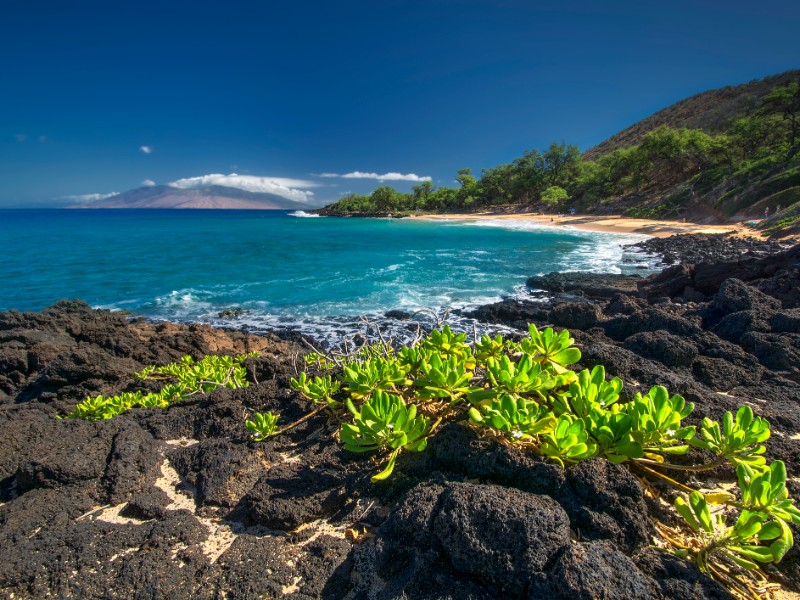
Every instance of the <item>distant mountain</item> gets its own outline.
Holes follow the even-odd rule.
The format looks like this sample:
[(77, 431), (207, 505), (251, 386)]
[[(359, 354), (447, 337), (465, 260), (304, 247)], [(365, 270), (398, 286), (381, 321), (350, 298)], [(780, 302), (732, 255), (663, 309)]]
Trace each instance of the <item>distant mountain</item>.
[(250, 192), (235, 188), (220, 186), (210, 186), (198, 188), (186, 189), (162, 185), (138, 188), (101, 200), (75, 206), (71, 208), (102, 209), (248, 209), (277, 210), (308, 210), (309, 204), (290, 200), (278, 195), (260, 192)]

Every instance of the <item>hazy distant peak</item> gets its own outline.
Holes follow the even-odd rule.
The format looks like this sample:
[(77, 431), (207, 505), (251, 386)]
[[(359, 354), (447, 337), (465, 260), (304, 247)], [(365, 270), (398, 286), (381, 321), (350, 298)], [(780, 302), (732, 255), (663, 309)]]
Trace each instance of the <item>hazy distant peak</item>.
[(219, 174), (212, 174), (180, 179), (170, 183), (169, 186), (181, 189), (207, 188), (209, 186), (223, 186), (227, 188), (234, 188), (249, 192), (273, 194), (291, 200), (302, 202), (309, 202), (313, 196), (313, 192), (301, 188), (316, 187), (320, 184), (310, 181), (290, 178), (242, 175), (232, 173), (227, 175)]
[(308, 202), (301, 202), (286, 198), (277, 194), (262, 192), (255, 192), (219, 185), (207, 185), (202, 187), (180, 188), (170, 184), (141, 187), (103, 199), (74, 206), (74, 208), (118, 209), (251, 209), (278, 210), (300, 210), (310, 208)]

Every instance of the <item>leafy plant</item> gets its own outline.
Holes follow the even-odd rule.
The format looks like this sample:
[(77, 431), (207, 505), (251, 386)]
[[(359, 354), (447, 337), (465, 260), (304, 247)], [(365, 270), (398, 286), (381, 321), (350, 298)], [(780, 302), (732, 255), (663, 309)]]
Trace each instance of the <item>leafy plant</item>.
[(687, 404), (682, 396), (676, 394), (670, 397), (668, 391), (662, 386), (654, 386), (646, 395), (636, 394), (632, 402), (625, 407), (626, 412), (632, 417), (631, 432), (634, 441), (641, 446), (646, 457), (659, 462), (663, 462), (663, 454), (685, 454), (689, 447), (685, 442), (692, 439), (695, 434), (695, 427), (682, 427), (682, 420), (691, 413), (694, 407), (692, 403)]
[(360, 363), (356, 363), (343, 367), (343, 379), (349, 390), (351, 397), (358, 400), (369, 398), (376, 390), (390, 391), (388, 390), (396, 390), (396, 386), (406, 382), (407, 371), (395, 359), (375, 358), (369, 358)]
[(427, 444), (427, 436), (430, 431), (429, 419), (417, 415), (416, 405), (408, 405), (398, 396), (377, 389), (370, 399), (366, 400), (358, 411), (350, 399), (346, 400), (346, 405), (353, 417), (353, 423), (343, 423), (339, 431), (339, 435), (347, 450), (354, 452), (391, 449), (388, 464), (382, 471), (371, 478), (373, 482), (385, 479), (392, 473), (397, 455), (403, 450), (418, 452), (424, 450)]
[(630, 415), (608, 411), (593, 410), (584, 421), (591, 437), (596, 441), (598, 448), (598, 454), (602, 455), (612, 462), (618, 464), (630, 459), (637, 459), (642, 457), (644, 453), (641, 443), (634, 440), (631, 431), (633, 420)]
[(578, 362), (581, 356), (580, 351), (573, 346), (574, 339), (570, 338), (568, 330), (562, 330), (559, 334), (555, 334), (554, 330), (548, 327), (541, 333), (532, 323), (529, 327), (529, 337), (524, 339), (519, 343), (522, 351), (531, 355), (536, 362), (548, 365), (558, 372), (566, 372), (566, 366)]
[(173, 403), (181, 401), (195, 394), (208, 393), (219, 387), (236, 388), (247, 387), (246, 370), (242, 364), (245, 359), (258, 353), (250, 353), (233, 357), (209, 355), (197, 362), (190, 356), (184, 356), (180, 361), (163, 366), (148, 366), (134, 375), (140, 379), (157, 379), (171, 382), (164, 385), (159, 392), (146, 394), (141, 391), (123, 392), (117, 395), (108, 397), (101, 395), (90, 397), (78, 404), (66, 418), (77, 418), (94, 421), (112, 418), (135, 407), (151, 408), (156, 407), (165, 408)]
[(464, 359), (465, 367), (469, 369), (475, 369), (475, 362), (472, 356), (471, 349), (466, 342), (466, 333), (461, 333), (457, 334), (451, 330), (450, 326), (446, 325), (440, 330), (433, 330), (429, 336), (423, 340), (422, 345), (423, 349), (446, 356), (455, 356)]
[(148, 368), (138, 375), (143, 378), (161, 375), (172, 377), (185, 386), (190, 394), (197, 393), (208, 393), (219, 387), (238, 388), (247, 387), (246, 370), (241, 363), (249, 357), (258, 353), (251, 353), (235, 356), (209, 355), (196, 362), (191, 356), (185, 356), (178, 362), (159, 367)]
[(245, 427), (253, 432), (252, 439), (258, 443), (275, 434), (277, 430), (277, 422), (280, 416), (271, 412), (263, 413), (257, 412), (253, 414), (253, 419), (245, 421)]
[(538, 435), (552, 430), (556, 423), (556, 418), (550, 411), (533, 401), (503, 393), (501, 397), (493, 399), (490, 404), (470, 408), (469, 413), (470, 422), (479, 426), (490, 427), (506, 434), (514, 441), (529, 441)]
[(444, 360), (439, 354), (432, 354), (428, 360), (421, 365), (421, 373), (414, 382), (416, 394), (420, 399), (427, 400), (434, 398), (448, 399), (453, 403), (470, 390), (469, 384), (474, 373), (467, 370), (465, 364), (453, 354)]
[(622, 380), (616, 377), (609, 381), (605, 380), (605, 368), (599, 364), (590, 371), (586, 369), (578, 373), (576, 377), (570, 382), (568, 392), (559, 396), (555, 403), (556, 410), (560, 414), (570, 412), (580, 417), (587, 417), (592, 410), (608, 410), (617, 403), (623, 384)]
[(341, 384), (339, 381), (333, 381), (330, 375), (321, 377), (317, 376), (309, 380), (305, 372), (301, 372), (299, 376), (290, 380), (290, 386), (294, 389), (302, 394), (316, 404), (326, 404), (333, 407), (341, 404), (332, 397), (340, 388)]
[(541, 453), (563, 466), (568, 463), (573, 464), (583, 459), (595, 456), (597, 452), (597, 444), (591, 440), (582, 419), (576, 419), (567, 414), (559, 416), (551, 431), (544, 433), (542, 437), (544, 441), (540, 449)]
[(335, 364), (323, 355), (317, 352), (310, 352), (303, 357), (305, 364), (311, 366), (315, 366), (321, 370), (329, 370), (334, 368)]
[(398, 364), (405, 370), (408, 375), (415, 375), (421, 372), (424, 364), (426, 364), (433, 352), (425, 349), (420, 346), (405, 346), (398, 351), (397, 356)]
[(700, 434), (688, 442), (693, 446), (709, 450), (721, 458), (726, 459), (737, 465), (742, 464), (753, 466), (760, 466), (766, 463), (764, 456), (765, 446), (760, 445), (770, 437), (770, 427), (768, 421), (759, 417), (755, 417), (752, 410), (749, 406), (744, 405), (738, 409), (735, 419), (730, 411), (724, 413), (722, 429), (717, 422), (707, 418), (703, 418)]
[(480, 340), (475, 343), (474, 348), (475, 354), (478, 364), (485, 365), (489, 358), (500, 360), (506, 351), (506, 344), (501, 335), (498, 334), (493, 338), (487, 335), (483, 335)]
[(739, 488), (741, 492), (741, 507), (753, 512), (762, 512), (787, 522), (793, 522), (800, 525), (800, 510), (794, 504), (794, 500), (790, 499), (785, 485), (787, 476), (785, 466), (782, 461), (774, 461), (768, 467), (757, 470), (745, 463), (741, 464), (737, 467), (737, 476)]
[(486, 363), (486, 375), (489, 385), (488, 389), (476, 391), (470, 395), (470, 401), (477, 402), (504, 394), (518, 395), (522, 394), (535, 395), (543, 399), (546, 397), (546, 393), (565, 382), (564, 376), (555, 376), (540, 364), (529, 354), (523, 354), (518, 362), (514, 362), (507, 355), (498, 360), (491, 358)]
[[(695, 538), (685, 545), (684, 553), (690, 556), (700, 569), (706, 572), (715, 572), (714, 561), (726, 559), (745, 569), (758, 569), (758, 563), (779, 562), (793, 543), (788, 526), (780, 520), (770, 520), (766, 515), (743, 510), (732, 527), (726, 526), (725, 515), (721, 512), (712, 515), (703, 494), (695, 491), (690, 494), (688, 503), (681, 497), (676, 498), (674, 505), (676, 509), (688, 525), (695, 533)], [(762, 542), (771, 542), (764, 546)]]

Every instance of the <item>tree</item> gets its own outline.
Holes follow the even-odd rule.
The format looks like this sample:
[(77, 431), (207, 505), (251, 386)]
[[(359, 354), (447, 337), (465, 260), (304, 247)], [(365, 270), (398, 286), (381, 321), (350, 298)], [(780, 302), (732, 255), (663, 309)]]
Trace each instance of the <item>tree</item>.
[(380, 212), (390, 212), (398, 209), (400, 202), (399, 194), (392, 188), (388, 186), (381, 186), (373, 191), (370, 197), (375, 209)]
[(514, 176), (512, 190), (513, 197), (524, 202), (536, 197), (540, 194), (541, 190), (545, 187), (544, 182), (543, 163), (541, 153), (536, 149), (532, 149), (524, 152), (522, 157), (515, 159), (512, 164), (514, 169)]
[(425, 181), (412, 187), (413, 207), (416, 211), (425, 208), (428, 203), (430, 197), (434, 190), (433, 184), (429, 181)]
[(580, 151), (577, 146), (564, 144), (560, 144), (553, 142), (549, 147), (541, 156), (541, 168), (545, 182), (551, 186), (567, 186), (577, 176), (581, 157)]
[(512, 188), (514, 183), (515, 171), (513, 165), (506, 164), (487, 169), (483, 169), (480, 181), (480, 186), (483, 196), (483, 203), (490, 205), (497, 205), (511, 203), (514, 199)]
[(461, 205), (470, 205), (474, 203), (476, 199), (480, 196), (478, 183), (472, 172), (470, 167), (458, 169), (456, 180), (460, 185), (461, 187), (458, 194), (458, 200)]
[(781, 114), (784, 120), (788, 122), (787, 140), (789, 144), (789, 151), (793, 154), (800, 130), (800, 83), (796, 82), (792, 82), (785, 86), (777, 86), (772, 89), (769, 94), (765, 97), (762, 109), (768, 113), (774, 113)]
[(543, 191), (541, 195), (541, 200), (549, 204), (556, 204), (562, 201), (569, 199), (569, 196), (567, 192), (564, 188), (557, 186), (550, 186)]

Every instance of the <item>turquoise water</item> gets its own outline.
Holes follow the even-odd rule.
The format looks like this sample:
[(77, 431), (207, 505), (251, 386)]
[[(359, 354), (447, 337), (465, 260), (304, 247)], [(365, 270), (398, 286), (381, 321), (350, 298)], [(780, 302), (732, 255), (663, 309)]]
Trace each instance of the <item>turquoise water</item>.
[[(156, 319), (209, 322), (260, 329), (278, 326), (297, 327), (313, 333), (354, 320), (357, 315), (379, 315), (392, 308), (408, 311), (477, 305), (522, 292), (527, 276), (557, 271), (641, 272), (642, 258), (622, 252), (622, 244), (638, 241), (643, 236), (578, 232), (488, 220), (476, 223), (447, 223), (416, 220), (305, 218), (274, 211), (174, 211), (0, 210), (3, 259), (0, 265), (0, 309), (38, 310), (61, 298), (82, 298), (94, 306), (118, 309)], [(236, 321), (218, 319), (221, 310), (237, 307), (244, 311)]]

